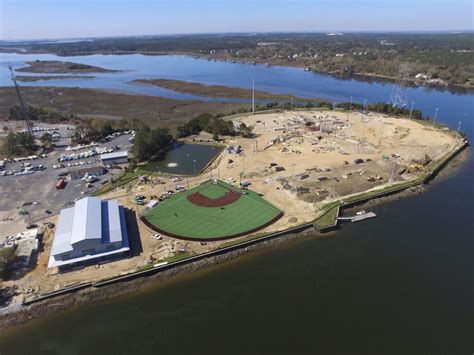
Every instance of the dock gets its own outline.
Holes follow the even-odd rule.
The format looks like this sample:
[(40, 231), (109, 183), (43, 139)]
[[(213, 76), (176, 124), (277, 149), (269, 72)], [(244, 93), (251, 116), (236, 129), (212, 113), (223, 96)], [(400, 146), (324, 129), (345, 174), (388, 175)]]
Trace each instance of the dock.
[(347, 217), (339, 217), (336, 219), (341, 220), (348, 220), (352, 222), (357, 222), (372, 218), (376, 217), (376, 214), (373, 212), (359, 211), (361, 212), (357, 212), (356, 215)]

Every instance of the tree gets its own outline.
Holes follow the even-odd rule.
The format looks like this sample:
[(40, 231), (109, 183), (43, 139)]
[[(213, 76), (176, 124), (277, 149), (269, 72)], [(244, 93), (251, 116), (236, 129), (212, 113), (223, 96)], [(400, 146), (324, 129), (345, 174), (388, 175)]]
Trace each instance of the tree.
[(15, 254), (13, 248), (4, 248), (0, 249), (0, 280), (5, 280), (8, 275), (9, 267), (11, 264), (15, 259)]
[(12, 156), (32, 153), (36, 151), (35, 139), (33, 135), (27, 132), (20, 132), (18, 133), (9, 133), (5, 139), (3, 144), (2, 151), (3, 155), (8, 156)]
[(253, 127), (249, 126), (242, 122), (239, 126), (239, 134), (243, 137), (251, 137), (252, 133)]
[(135, 140), (132, 151), (135, 161), (138, 162), (156, 158), (162, 156), (171, 146), (173, 142), (173, 139), (167, 128), (161, 128), (151, 129), (147, 126), (145, 126), (136, 131)]
[(40, 137), (40, 141), (42, 144), (44, 148), (48, 149), (52, 147), (53, 143), (53, 138), (51, 134), (47, 132)]
[(233, 124), (231, 121), (226, 121), (218, 117), (212, 115), (208, 113), (204, 113), (192, 119), (183, 126), (179, 126), (177, 129), (177, 137), (179, 138), (186, 137), (191, 135), (201, 133), (199, 132), (204, 131), (212, 134), (216, 133), (222, 135), (235, 135)]

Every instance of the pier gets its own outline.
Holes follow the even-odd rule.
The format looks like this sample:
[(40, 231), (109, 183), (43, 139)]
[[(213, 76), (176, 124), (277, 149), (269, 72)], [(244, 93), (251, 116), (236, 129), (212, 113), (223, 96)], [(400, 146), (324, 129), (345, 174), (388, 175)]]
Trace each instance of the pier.
[(349, 220), (352, 222), (357, 222), (372, 218), (376, 217), (376, 214), (373, 212), (360, 211), (355, 214), (357, 215), (346, 217), (339, 217), (336, 219), (341, 220)]

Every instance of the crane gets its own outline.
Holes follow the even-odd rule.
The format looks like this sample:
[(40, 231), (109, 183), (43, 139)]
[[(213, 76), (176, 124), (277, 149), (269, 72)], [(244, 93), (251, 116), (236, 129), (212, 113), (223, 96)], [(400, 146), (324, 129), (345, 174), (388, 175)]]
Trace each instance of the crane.
[(33, 133), (32, 128), (32, 124), (29, 118), (28, 111), (25, 106), (20, 92), (18, 83), (17, 82), (16, 77), (11, 66), (12, 65), (9, 65), (9, 69), (11, 74), (11, 78), (14, 84), (15, 89), (17, 94), (20, 106), (20, 110), (22, 118), (24, 121), (26, 129), (27, 132), (31, 134)]

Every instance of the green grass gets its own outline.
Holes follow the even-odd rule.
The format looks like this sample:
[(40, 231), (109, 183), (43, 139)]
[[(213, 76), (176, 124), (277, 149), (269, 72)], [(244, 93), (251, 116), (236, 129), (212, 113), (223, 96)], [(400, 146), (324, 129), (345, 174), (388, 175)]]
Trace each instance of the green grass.
[(254, 192), (249, 190), (233, 203), (222, 207), (201, 207), (188, 201), (187, 196), (197, 191), (206, 195), (219, 196), (229, 188), (239, 192), (243, 191), (221, 181), (219, 186), (213, 185), (209, 181), (188, 191), (177, 193), (143, 215), (145, 219), (163, 233), (191, 239), (206, 240), (219, 239), (243, 234), (259, 228), (277, 217), (282, 212)]
[(332, 227), (336, 224), (339, 211), (339, 206), (336, 206), (329, 209), (314, 222), (314, 223), (318, 229), (323, 229), (327, 228)]
[(109, 182), (106, 184), (102, 186), (91, 195), (96, 196), (97, 196), (108, 192), (118, 187), (124, 186), (125, 185), (136, 179), (141, 175), (143, 174), (143, 172), (139, 170), (135, 172), (126, 172), (116, 179), (114, 183)]

